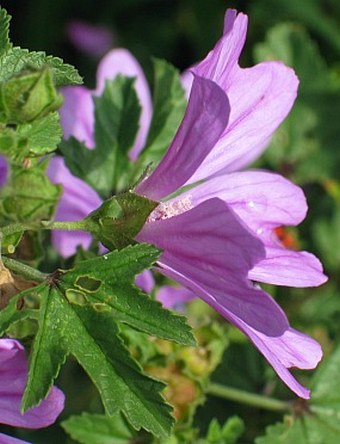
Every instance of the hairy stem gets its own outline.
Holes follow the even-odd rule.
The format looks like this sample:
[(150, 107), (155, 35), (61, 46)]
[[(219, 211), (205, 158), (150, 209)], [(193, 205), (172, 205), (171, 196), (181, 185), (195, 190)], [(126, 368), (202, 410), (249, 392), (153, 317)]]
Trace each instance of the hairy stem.
[(78, 221), (44, 221), (28, 223), (16, 223), (5, 226), (0, 229), (0, 232), (4, 238), (6, 236), (24, 231), (54, 230), (81, 231), (90, 231), (89, 227), (89, 223), (86, 219)]
[(27, 279), (32, 280), (38, 282), (44, 282), (46, 279), (47, 275), (27, 265), (13, 259), (3, 256), (2, 261), (7, 268), (16, 273), (26, 278)]
[(291, 403), (261, 395), (254, 394), (230, 387), (215, 383), (211, 383), (208, 387), (207, 393), (217, 397), (238, 402), (260, 408), (273, 411), (288, 411), (292, 409)]

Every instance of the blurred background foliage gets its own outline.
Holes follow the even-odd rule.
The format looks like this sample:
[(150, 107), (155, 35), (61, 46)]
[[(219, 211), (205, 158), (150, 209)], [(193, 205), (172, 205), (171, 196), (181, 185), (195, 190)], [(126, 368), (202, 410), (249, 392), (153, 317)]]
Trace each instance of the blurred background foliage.
[[(0, 3), (13, 16), (11, 32), (12, 41), (21, 46), (59, 56), (78, 68), (87, 86), (94, 87), (96, 66), (102, 54), (92, 55), (76, 48), (68, 38), (67, 27), (72, 20), (79, 20), (106, 28), (111, 34), (111, 47), (126, 47), (138, 58), (152, 83), (152, 56), (166, 59), (182, 71), (203, 57), (221, 35), (225, 8), (233, 7), (249, 15), (249, 30), (246, 46), (241, 59), (241, 66), (249, 66), (260, 61), (280, 59), (295, 69), (300, 79), (299, 96), (293, 111), (276, 133), (267, 151), (256, 163), (256, 167), (268, 168), (278, 172), (298, 183), (305, 191), (310, 208), (308, 218), (296, 229), (284, 229), (280, 234), (290, 248), (296, 247), (308, 250), (319, 256), (329, 277), (329, 283), (317, 289), (268, 288), (287, 312), (293, 326), (315, 337), (322, 345), (326, 356), (331, 355), (340, 339), (340, 6), (339, 0), (241, 0), (237, 1), (211, 0), (61, 0), (50, 2), (43, 0), (4, 0)], [(228, 337), (229, 347), (213, 377), (214, 381), (252, 392), (289, 399), (293, 397), (254, 348), (231, 327), (224, 328), (224, 340)], [(245, 443), (253, 442), (255, 437), (264, 434), (266, 426), (282, 420), (282, 414), (269, 412), (212, 397), (196, 413), (195, 424), (204, 436), (212, 418), (216, 417), (222, 425), (232, 415), (238, 415), (245, 423), (246, 429), (238, 442)], [(61, 383), (68, 393), (69, 400), (65, 415), (83, 410), (97, 410), (98, 402), (88, 381), (73, 364), (69, 363), (62, 372)], [(257, 441), (262, 444), (302, 442), (297, 426), (286, 440), (277, 438), (288, 427), (287, 422), (269, 429), (267, 437)], [(54, 427), (44, 435), (25, 434), (26, 438), (41, 442), (73, 442)], [(189, 315), (201, 320), (211, 315), (204, 306), (189, 308)], [(207, 438), (205, 442), (235, 442), (224, 437), (213, 428), (209, 436), (220, 436), (214, 441)], [(322, 443), (332, 444), (338, 438), (318, 432)], [(73, 385), (75, 378), (83, 384), (81, 392), (75, 392)], [(301, 382), (309, 384), (309, 375), (300, 375)], [(201, 388), (195, 387), (201, 400)], [(340, 406), (340, 394), (336, 400)]]

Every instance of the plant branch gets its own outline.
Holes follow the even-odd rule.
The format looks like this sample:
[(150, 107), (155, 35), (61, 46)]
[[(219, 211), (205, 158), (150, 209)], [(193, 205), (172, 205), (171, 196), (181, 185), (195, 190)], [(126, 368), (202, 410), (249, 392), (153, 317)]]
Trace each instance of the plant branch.
[(280, 400), (262, 395), (255, 394), (234, 388), (215, 383), (211, 383), (208, 387), (207, 393), (211, 395), (225, 399), (234, 401), (249, 405), (260, 408), (273, 411), (288, 411), (292, 409), (292, 406), (290, 402)]
[(27, 265), (13, 259), (2, 256), (2, 261), (7, 268), (16, 273), (30, 280), (33, 280), (37, 282), (43, 282), (47, 279), (47, 275)]

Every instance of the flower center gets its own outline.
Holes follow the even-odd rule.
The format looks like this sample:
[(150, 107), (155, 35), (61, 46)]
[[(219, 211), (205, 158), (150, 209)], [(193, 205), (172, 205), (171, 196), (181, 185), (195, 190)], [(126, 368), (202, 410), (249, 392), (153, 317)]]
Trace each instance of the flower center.
[(192, 202), (190, 196), (187, 196), (182, 199), (178, 199), (165, 202), (161, 202), (150, 215), (147, 221), (150, 222), (167, 219), (180, 214), (193, 208)]

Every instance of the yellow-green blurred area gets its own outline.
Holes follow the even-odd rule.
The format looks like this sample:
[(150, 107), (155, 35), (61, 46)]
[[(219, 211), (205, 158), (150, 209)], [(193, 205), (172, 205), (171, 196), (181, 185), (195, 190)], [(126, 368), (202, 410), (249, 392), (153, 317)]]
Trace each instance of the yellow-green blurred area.
[[(326, 357), (331, 356), (340, 339), (340, 0), (241, 0), (237, 1), (209, 0), (7, 0), (0, 3), (12, 15), (11, 39), (15, 44), (33, 50), (43, 50), (77, 67), (87, 87), (94, 87), (96, 66), (102, 55), (111, 48), (125, 47), (135, 55), (145, 70), (148, 78), (152, 84), (152, 57), (166, 59), (182, 71), (206, 55), (221, 34), (225, 9), (232, 7), (249, 15), (249, 29), (246, 45), (241, 58), (241, 66), (248, 66), (266, 60), (282, 60), (296, 70), (300, 80), (299, 96), (292, 112), (276, 133), (268, 149), (256, 163), (256, 167), (274, 170), (300, 185), (305, 191), (309, 206), (307, 218), (299, 227), (292, 229), (283, 228), (280, 235), (288, 248), (298, 247), (316, 254), (324, 265), (329, 282), (318, 289), (293, 289), (269, 287), (269, 291), (285, 310), (293, 326), (312, 336), (322, 344)], [(284, 399), (292, 399), (292, 394), (286, 389), (256, 350), (233, 327), (227, 327), (225, 335), (229, 345), (221, 364), (216, 371), (212, 380), (240, 389)], [(198, 409), (194, 424), (205, 433), (212, 418), (217, 417), (222, 424), (235, 414), (243, 419), (246, 429), (238, 442), (245, 444), (253, 442), (256, 436), (264, 435), (266, 426), (282, 421), (282, 414), (269, 412), (231, 402), (209, 397), (207, 403)], [(202, 356), (190, 350), (184, 360), (183, 353), (171, 348), (172, 361), (159, 372), (154, 367), (155, 361), (145, 363), (146, 368), (152, 368), (152, 374), (170, 381), (177, 375), (177, 385), (170, 395), (180, 397), (179, 406), (189, 415), (181, 403), (183, 398), (194, 404), (201, 400), (201, 387), (196, 379), (188, 382), (183, 362), (201, 362), (203, 355), (210, 353), (211, 343), (202, 345)], [(78, 413), (83, 410), (97, 412), (100, 404), (94, 389), (82, 372), (73, 362), (69, 362), (63, 370), (60, 382), (69, 399), (63, 419), (70, 413)], [(82, 48), (70, 38), (70, 28), (75, 22), (98, 27), (103, 31), (103, 42), (96, 48), (90, 43)], [(315, 443), (338, 444), (331, 435), (316, 435), (321, 439), (314, 441), (299, 441), (297, 430), (290, 435), (283, 426), (282, 431), (273, 430), (273, 437), (260, 442), (264, 444), (288, 443), (303, 444)], [(55, 426), (48, 431), (19, 435), (38, 443), (75, 443)], [(191, 307), (190, 316), (201, 320), (201, 331), (211, 313), (201, 306)], [(298, 373), (303, 384), (310, 385), (309, 373)], [(184, 440), (169, 443), (198, 443), (183, 432)], [(190, 390), (187, 398), (182, 394), (186, 383)], [(146, 441), (113, 441), (111, 444)], [(235, 441), (215, 441), (222, 444)], [(340, 394), (336, 401), (340, 407)]]

